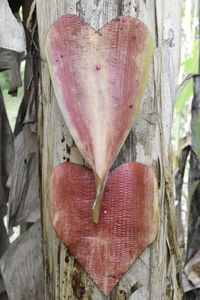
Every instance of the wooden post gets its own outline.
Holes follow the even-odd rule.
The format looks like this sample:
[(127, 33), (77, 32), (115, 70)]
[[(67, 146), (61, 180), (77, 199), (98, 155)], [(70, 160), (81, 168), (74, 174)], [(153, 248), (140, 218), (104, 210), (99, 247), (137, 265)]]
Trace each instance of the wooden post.
[[(83, 0), (70, 0), (50, 1), (36, 0), (39, 35), (41, 67), (40, 95), (38, 122), (38, 137), (40, 142), (41, 170), (42, 216), (46, 284), (45, 299), (94, 299), (103, 300), (107, 299), (158, 300), (177, 300), (181, 298), (178, 263), (179, 250), (176, 241), (174, 218), (174, 203), (171, 180), (172, 178), (170, 148), (170, 136), (175, 90), (179, 65), (180, 37), (180, 19), (181, 13), (180, 0), (157, 1), (131, 0), (116, 1), (98, 0), (91, 1)], [(55, 20), (63, 14), (76, 14), (96, 29), (100, 28), (109, 21), (119, 15), (130, 15), (143, 21), (149, 28), (152, 33), (155, 43), (154, 59), (149, 74), (149, 80), (136, 126), (129, 135), (115, 163), (114, 168), (123, 162), (132, 161), (138, 161), (154, 167), (156, 171), (159, 183), (159, 230), (156, 242), (151, 246), (147, 248), (125, 275), (109, 297), (103, 295), (68, 251), (56, 235), (51, 223), (49, 193), (49, 182), (53, 168), (61, 162), (68, 161), (83, 164), (83, 160), (66, 127), (55, 98), (44, 51), (45, 40), (48, 29)]]

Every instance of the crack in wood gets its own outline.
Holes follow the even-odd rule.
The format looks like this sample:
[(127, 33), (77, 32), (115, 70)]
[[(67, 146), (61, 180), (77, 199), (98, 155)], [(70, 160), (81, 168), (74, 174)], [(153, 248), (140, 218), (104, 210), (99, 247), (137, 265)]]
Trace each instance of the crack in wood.
[(82, 2), (83, 1), (79, 0), (78, 2), (77, 0), (76, 7), (76, 11), (79, 13), (77, 15), (82, 19), (84, 19), (84, 15), (85, 15), (83, 11)]

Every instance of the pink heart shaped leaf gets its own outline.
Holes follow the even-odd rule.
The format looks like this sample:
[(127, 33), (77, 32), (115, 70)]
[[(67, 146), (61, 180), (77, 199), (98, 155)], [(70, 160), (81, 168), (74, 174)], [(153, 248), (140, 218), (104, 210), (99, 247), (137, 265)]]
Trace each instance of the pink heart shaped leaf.
[(93, 169), (96, 183), (96, 197), (94, 217), (94, 222), (97, 223), (106, 179), (110, 169), (136, 118), (147, 81), (149, 66), (152, 58), (153, 44), (151, 35), (147, 27), (140, 20), (130, 17), (119, 17), (106, 24), (101, 30), (97, 31), (74, 15), (65, 15), (56, 21), (49, 30), (46, 41), (46, 54), (53, 84), (57, 99), (67, 125), (73, 138), (83, 156)]
[(93, 200), (95, 196), (95, 180), (92, 171), (82, 166), (70, 163), (64, 163), (55, 168), (53, 173), (51, 185), (51, 206), (53, 225), (58, 235), (71, 252), (78, 260), (105, 295), (109, 295), (112, 290), (122, 276), (148, 245), (154, 241), (157, 231), (157, 186), (154, 171), (148, 166), (138, 163), (130, 162), (122, 165), (111, 172), (108, 177), (103, 198), (100, 222), (96, 226), (92, 221), (92, 210)]

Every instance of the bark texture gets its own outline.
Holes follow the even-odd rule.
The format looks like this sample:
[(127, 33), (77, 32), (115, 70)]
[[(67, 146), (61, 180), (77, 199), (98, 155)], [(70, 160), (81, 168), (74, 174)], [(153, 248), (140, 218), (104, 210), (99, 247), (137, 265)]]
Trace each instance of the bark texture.
[[(180, 258), (176, 238), (174, 220), (174, 202), (171, 179), (170, 134), (176, 82), (179, 66), (180, 36), (180, 23), (181, 9), (179, 0), (160, 1), (126, 0), (120, 1), (114, 0), (110, 1), (106, 0), (90, 1), (84, 0), (74, 1), (48, 1), (36, 0), (39, 32), (41, 71), (38, 123), (38, 136), (40, 143), (41, 167), (42, 182), (41, 189), (43, 234), (45, 265), (45, 299), (94, 299), (103, 300), (107, 299), (158, 300), (176, 300), (181, 299), (180, 279), (178, 264)], [(88, 23), (96, 29), (100, 28), (109, 21), (119, 15), (129, 15), (139, 18), (149, 27), (155, 42), (154, 60), (150, 68), (149, 79), (140, 113), (136, 125), (129, 135), (122, 149), (115, 162), (113, 168), (126, 161), (137, 161), (155, 167), (159, 184), (159, 230), (156, 241), (146, 249), (120, 281), (118, 287), (114, 289), (110, 296), (106, 297), (102, 294), (58, 238), (53, 228), (50, 214), (49, 183), (53, 168), (62, 162), (67, 161), (81, 164), (85, 164), (67, 129), (61, 113), (57, 104), (51, 82), (44, 50), (45, 40), (50, 25), (63, 14), (75, 14)]]

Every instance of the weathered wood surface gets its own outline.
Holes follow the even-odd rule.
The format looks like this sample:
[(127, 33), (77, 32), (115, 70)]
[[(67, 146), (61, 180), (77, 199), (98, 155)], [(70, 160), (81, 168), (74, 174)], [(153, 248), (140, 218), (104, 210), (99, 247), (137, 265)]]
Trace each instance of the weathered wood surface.
[[(42, 194), (43, 228), (46, 284), (45, 299), (96, 299), (101, 300), (105, 299), (160, 300), (180, 300), (179, 270), (177, 268), (177, 248), (173, 215), (174, 205), (172, 193), (170, 158), (170, 135), (175, 89), (179, 65), (180, 37), (180, 0), (158, 1), (148, 1), (136, 0), (126, 1), (108, 0), (90, 1), (83, 0), (75, 1), (48, 1), (36, 0), (39, 31), (41, 67), (41, 85), (39, 119), (39, 130), (40, 148), (42, 163)], [(83, 160), (68, 132), (56, 101), (50, 78), (44, 50), (46, 35), (51, 24), (60, 16), (68, 13), (77, 15), (96, 29), (101, 28), (108, 21), (119, 15), (129, 15), (137, 17), (147, 25), (152, 33), (156, 46), (154, 56), (154, 61), (150, 69), (149, 79), (140, 113), (135, 129), (131, 131), (114, 165), (117, 166), (123, 162), (136, 160), (154, 167), (158, 175), (159, 187), (159, 214), (160, 218), (159, 231), (156, 242), (143, 253), (120, 281), (119, 285), (109, 297), (105, 297), (97, 288), (60, 241), (53, 228), (50, 215), (49, 188), (49, 181), (53, 168), (60, 163), (67, 160), (73, 162), (83, 164)]]

